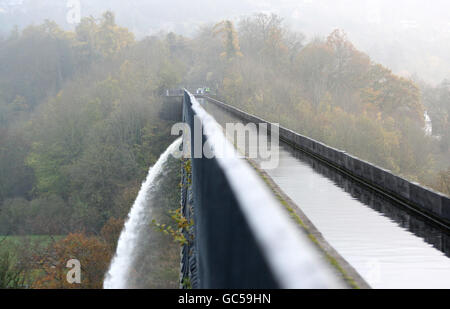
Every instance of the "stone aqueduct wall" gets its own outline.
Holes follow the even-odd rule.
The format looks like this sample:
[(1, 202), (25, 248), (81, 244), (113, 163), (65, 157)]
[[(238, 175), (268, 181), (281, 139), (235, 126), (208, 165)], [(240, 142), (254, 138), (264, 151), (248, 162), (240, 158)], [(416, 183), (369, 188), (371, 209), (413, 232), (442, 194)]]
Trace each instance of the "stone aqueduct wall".
[[(183, 232), (188, 242), (182, 247), (181, 276), (181, 287), (188, 288), (290, 288), (331, 288), (346, 287), (345, 282), (339, 277), (317, 249), (316, 245), (304, 233), (300, 233), (297, 227), (254, 170), (234, 154), (226, 158), (216, 157), (210, 158), (194, 156), (193, 142), (204, 144), (213, 137), (213, 144), (224, 145), (226, 140), (221, 130), (216, 127), (214, 121), (193, 98), (187, 91), (183, 101), (183, 121), (194, 129), (195, 118), (202, 120), (203, 130), (201, 139), (197, 140), (194, 136), (194, 130), (191, 130), (191, 158), (184, 163), (181, 193), (181, 203), (183, 215), (189, 221), (193, 219), (193, 226)], [(231, 144), (227, 144), (230, 150), (234, 148)]]

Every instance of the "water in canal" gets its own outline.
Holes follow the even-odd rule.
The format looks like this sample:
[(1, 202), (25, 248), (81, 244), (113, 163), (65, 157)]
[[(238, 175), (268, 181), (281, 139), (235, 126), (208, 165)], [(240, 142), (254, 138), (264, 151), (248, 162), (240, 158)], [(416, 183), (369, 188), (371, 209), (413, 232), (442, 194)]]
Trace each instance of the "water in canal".
[[(326, 240), (347, 260), (373, 288), (450, 288), (450, 239), (449, 235), (375, 192), (361, 185), (296, 149), (284, 144), (280, 144), (279, 151), (280, 158), (278, 167), (266, 171), (277, 184), (301, 209), (323, 235)], [(205, 108), (220, 124), (242, 122), (233, 115), (205, 100), (198, 100)]]

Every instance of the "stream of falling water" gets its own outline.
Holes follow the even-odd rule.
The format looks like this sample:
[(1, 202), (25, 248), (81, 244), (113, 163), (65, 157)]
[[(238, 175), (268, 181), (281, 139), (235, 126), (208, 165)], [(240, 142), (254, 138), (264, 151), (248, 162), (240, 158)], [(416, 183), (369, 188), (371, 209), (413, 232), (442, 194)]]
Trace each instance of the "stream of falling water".
[(425, 126), (424, 131), (425, 129), (425, 134), (428, 136), (432, 136), (433, 132), (432, 122), (427, 111), (426, 110), (424, 115), (425, 121)]
[(181, 139), (178, 139), (170, 145), (160, 157), (154, 166), (150, 168), (148, 175), (145, 181), (142, 185), (137, 197), (131, 209), (126, 222), (119, 239), (116, 252), (106, 276), (103, 285), (105, 289), (124, 289), (128, 287), (128, 279), (130, 268), (133, 263), (138, 242), (141, 236), (142, 227), (150, 224), (146, 219), (145, 212), (152, 211), (147, 209), (146, 210), (148, 195), (154, 186), (158, 176), (163, 172), (163, 169), (169, 157), (181, 144)]

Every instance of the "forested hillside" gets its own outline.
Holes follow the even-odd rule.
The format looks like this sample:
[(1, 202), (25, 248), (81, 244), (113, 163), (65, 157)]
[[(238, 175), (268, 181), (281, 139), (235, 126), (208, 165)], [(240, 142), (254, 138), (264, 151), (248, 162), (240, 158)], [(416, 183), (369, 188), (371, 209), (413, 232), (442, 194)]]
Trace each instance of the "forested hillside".
[[(141, 183), (149, 168), (172, 140), (169, 123), (159, 119), (160, 94), (164, 89), (173, 87), (181, 81), (182, 67), (171, 57), (167, 42), (157, 38), (148, 38), (137, 42), (128, 30), (116, 25), (112, 13), (107, 12), (100, 19), (84, 18), (75, 32), (65, 32), (51, 21), (39, 26), (30, 26), (21, 33), (15, 32), (0, 45), (0, 169), (0, 235), (60, 235), (77, 234), (57, 245), (61, 253), (67, 254), (84, 246), (94, 255), (99, 250), (106, 253), (91, 258), (102, 265), (104, 271), (87, 286), (100, 287), (124, 219), (135, 198)], [(101, 230), (113, 230), (113, 236), (102, 237)], [(37, 281), (54, 287), (54, 282)]]
[[(0, 267), (0, 273), (7, 274), (12, 280), (0, 282), (0, 287), (62, 287), (62, 268), (52, 269), (54, 259), (62, 261), (68, 256), (83, 253), (92, 275), (82, 287), (100, 287), (124, 220), (148, 169), (173, 139), (170, 135), (171, 123), (159, 118), (161, 95), (166, 89), (183, 86), (208, 86), (224, 101), (381, 166), (450, 195), (450, 83), (445, 81), (436, 88), (418, 80), (414, 81), (397, 76), (356, 49), (341, 30), (334, 31), (327, 37), (307, 40), (302, 33), (291, 31), (278, 16), (261, 14), (243, 18), (237, 25), (227, 20), (203, 27), (193, 39), (170, 33), (164, 33), (137, 41), (131, 32), (115, 23), (114, 14), (107, 12), (100, 18), (84, 18), (74, 31), (65, 31), (52, 21), (13, 32), (0, 42), (0, 235)], [(433, 136), (425, 134), (424, 111), (430, 115), (433, 125)], [(17, 236), (28, 236), (25, 248)], [(1, 250), (6, 245), (14, 250)]]

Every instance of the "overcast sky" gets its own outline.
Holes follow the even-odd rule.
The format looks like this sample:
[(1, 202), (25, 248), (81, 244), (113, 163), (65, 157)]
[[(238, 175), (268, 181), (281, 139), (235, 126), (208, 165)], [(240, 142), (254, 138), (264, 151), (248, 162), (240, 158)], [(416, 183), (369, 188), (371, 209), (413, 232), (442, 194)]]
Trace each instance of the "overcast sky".
[[(374, 60), (390, 67), (397, 73), (408, 76), (414, 73), (431, 83), (437, 83), (446, 78), (450, 78), (450, 1), (444, 0), (224, 0), (80, 0), (81, 16), (93, 15), (97, 16), (109, 8), (116, 13), (118, 23), (127, 26), (140, 37), (163, 30), (176, 32), (186, 35), (194, 34), (200, 25), (226, 18), (236, 20), (243, 16), (259, 12), (273, 12), (283, 17), (286, 24), (297, 30), (304, 32), (309, 38), (316, 36), (325, 36), (337, 27), (343, 29), (358, 48), (368, 53)], [(15, 23), (21, 27), (33, 23), (39, 23), (46, 18), (54, 20), (66, 28), (74, 27), (67, 22), (68, 4), (77, 0), (0, 0), (0, 33), (9, 32)]]

